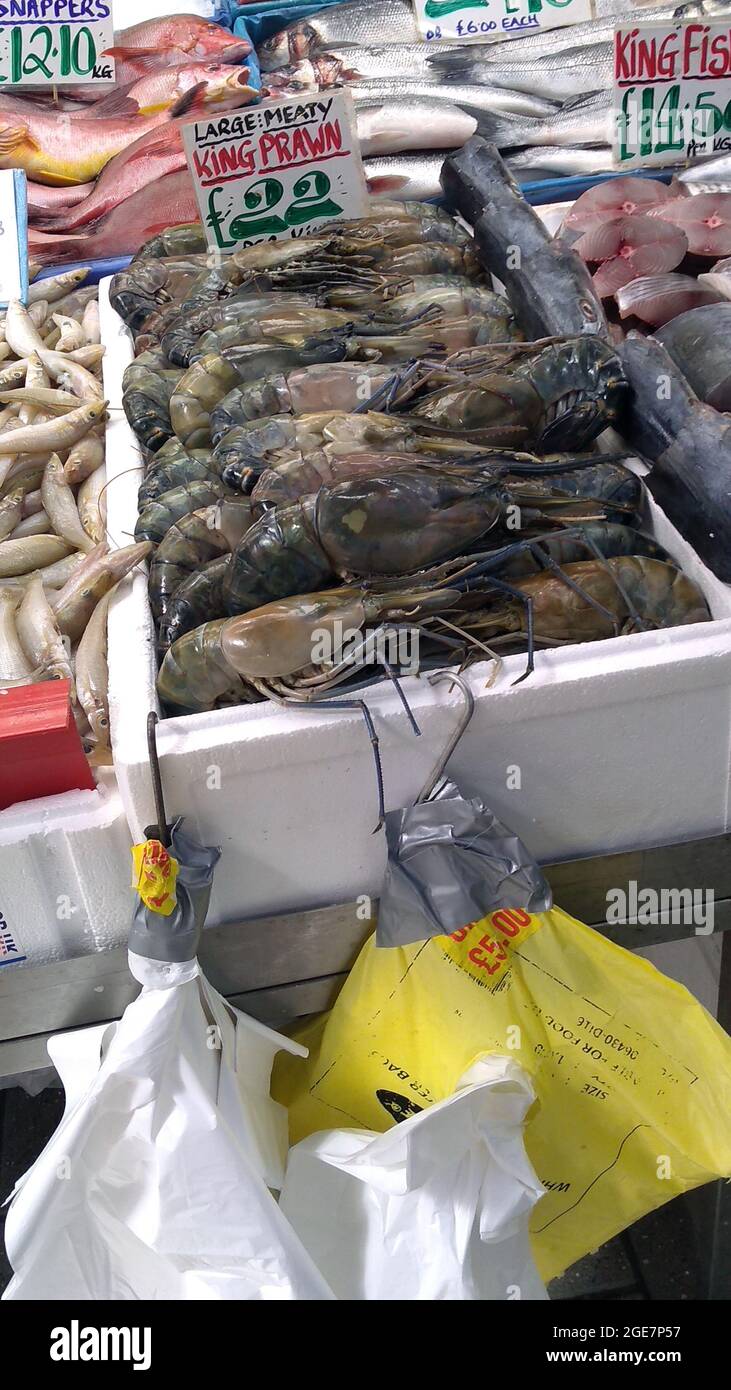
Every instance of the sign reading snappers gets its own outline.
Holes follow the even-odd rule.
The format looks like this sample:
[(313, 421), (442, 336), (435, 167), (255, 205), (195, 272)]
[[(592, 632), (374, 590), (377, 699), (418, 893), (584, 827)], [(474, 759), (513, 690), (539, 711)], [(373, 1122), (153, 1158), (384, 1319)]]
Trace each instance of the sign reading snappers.
[(108, 84), (115, 82), (114, 60), (104, 54), (114, 46), (114, 31), (111, 0), (0, 0), (0, 84), (33, 86), (101, 83)]
[(615, 33), (614, 107), (616, 124), (615, 149), (620, 168), (635, 165), (667, 165), (705, 154), (731, 149), (731, 28), (730, 24), (689, 22), (681, 24), (648, 24), (618, 27)]
[(184, 126), (183, 138), (201, 215), (211, 247), (225, 254), (262, 241), (311, 235), (324, 220), (362, 217), (368, 209), (368, 195), (355, 129), (351, 94), (341, 91), (310, 98), (268, 101), (247, 109)]

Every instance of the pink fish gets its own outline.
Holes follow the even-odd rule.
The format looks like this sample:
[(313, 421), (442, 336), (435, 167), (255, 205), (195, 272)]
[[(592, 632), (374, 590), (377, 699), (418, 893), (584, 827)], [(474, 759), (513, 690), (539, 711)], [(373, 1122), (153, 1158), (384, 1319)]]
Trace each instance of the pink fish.
[(709, 288), (701, 285), (691, 276), (673, 273), (669, 274), (645, 276), (634, 280), (617, 291), (615, 296), (621, 319), (633, 316), (653, 327), (659, 327), (688, 310), (720, 301), (721, 296)]
[(146, 116), (161, 111), (169, 111), (188, 93), (196, 88), (196, 104), (224, 111), (247, 104), (256, 98), (257, 92), (248, 85), (249, 68), (227, 64), (198, 62), (154, 71), (123, 88), (103, 97), (92, 106), (80, 109), (101, 118), (130, 114)]
[[(153, 71), (187, 64), (194, 60), (234, 64), (240, 63), (252, 50), (250, 42), (233, 36), (227, 29), (195, 16), (181, 14), (144, 22), (118, 32), (114, 48), (107, 51), (107, 56), (114, 57), (117, 89), (136, 81)], [(99, 98), (99, 87), (83, 85), (65, 89), (65, 94), (78, 101), (96, 103)]]
[(235, 63), (251, 52), (251, 44), (241, 38), (236, 38), (225, 28), (203, 18), (188, 14), (177, 14), (141, 22), (120, 31), (115, 37), (115, 53), (129, 51), (155, 53), (159, 58), (166, 49), (180, 49), (195, 58), (206, 59)]
[(681, 229), (637, 213), (633, 215), (611, 218), (588, 229), (573, 243), (573, 247), (587, 263), (599, 264), (593, 276), (594, 289), (601, 298), (609, 298), (619, 289), (638, 277), (654, 275), (674, 270), (684, 258), (688, 248), (687, 238)]
[(65, 207), (46, 216), (36, 217), (35, 226), (46, 231), (67, 232), (88, 228), (151, 182), (186, 167), (186, 161), (180, 130), (182, 123), (171, 121), (147, 133), (112, 159), (105, 167), (95, 184), (87, 185), (88, 195), (73, 208)]
[(683, 229), (688, 241), (688, 248), (691, 254), (716, 258), (731, 255), (731, 193), (718, 192), (697, 195), (692, 197), (682, 196), (673, 198), (650, 211), (649, 215), (661, 218)]
[(587, 230), (612, 218), (631, 215), (637, 212), (645, 213), (667, 202), (672, 196), (669, 189), (662, 183), (654, 179), (628, 175), (606, 181), (591, 188), (579, 197), (564, 219), (563, 227)]
[(121, 256), (135, 253), (145, 241), (172, 226), (198, 221), (198, 207), (188, 168), (169, 174), (134, 193), (86, 232), (71, 234), (50, 234), (31, 228), (29, 232), (29, 254), (35, 260), (45, 265)]
[(90, 196), (95, 186), (93, 182), (64, 188), (42, 185), (28, 180), (27, 187), (28, 213), (32, 223), (39, 218), (57, 215), (63, 210), (69, 210)]

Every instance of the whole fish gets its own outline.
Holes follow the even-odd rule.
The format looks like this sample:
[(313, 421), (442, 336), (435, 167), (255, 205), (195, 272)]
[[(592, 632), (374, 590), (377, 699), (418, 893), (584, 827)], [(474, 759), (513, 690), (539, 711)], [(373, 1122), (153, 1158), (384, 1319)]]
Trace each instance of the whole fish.
[(494, 59), (476, 61), (463, 51), (435, 54), (430, 58), (430, 68), (447, 86), (451, 80), (508, 88), (512, 91), (523, 91), (547, 98), (572, 99), (582, 95), (611, 89), (613, 78), (613, 43), (606, 42), (530, 59), (515, 58), (506, 62), (499, 58), (499, 45)]
[(731, 410), (731, 356), (727, 347), (731, 341), (731, 304), (726, 301), (692, 309), (675, 317), (654, 335), (679, 367), (700, 399), (723, 413)]
[[(194, 15), (178, 14), (145, 21), (117, 32), (115, 36), (115, 46), (101, 54), (115, 59), (116, 86), (123, 86), (156, 69), (180, 65), (195, 59), (235, 64), (241, 62), (252, 50), (252, 44), (241, 37), (234, 37), (229, 31), (210, 21)], [(67, 87), (64, 92), (75, 100), (93, 102), (99, 99), (99, 88), (88, 84), (75, 87)]]
[(541, 119), (519, 118), (508, 115), (483, 119), (481, 133), (500, 149), (515, 149), (524, 147), (563, 146), (606, 146), (612, 143), (614, 124), (611, 92), (600, 91), (573, 102)]
[(29, 663), (39, 674), (41, 679), (68, 679), (74, 691), (73, 671), (69, 654), (61, 634), (40, 575), (36, 573), (32, 576), (16, 615), (16, 624), (18, 636)]
[(44, 300), (50, 303), (56, 302), (80, 286), (89, 274), (90, 267), (82, 267), (46, 278), (30, 286), (27, 301), (29, 306), (38, 301)]
[(85, 403), (65, 416), (39, 424), (34, 424), (12, 431), (5, 431), (0, 437), (0, 456), (22, 453), (48, 453), (54, 450), (69, 449), (78, 439), (82, 438), (105, 413), (107, 404), (103, 401), (93, 401)]
[(198, 221), (198, 207), (188, 168), (167, 175), (160, 180), (139, 190), (88, 230), (74, 233), (48, 233), (29, 229), (29, 246), (34, 257), (44, 264), (55, 264), (71, 261), (94, 259), (134, 253), (149, 239), (178, 224)]
[(372, 196), (384, 195), (391, 198), (424, 200), (440, 196), (441, 192), (440, 175), (444, 160), (444, 151), (425, 151), (418, 153), (403, 153), (374, 158), (365, 158), (363, 163), (368, 189)]
[(251, 52), (251, 44), (241, 37), (235, 38), (230, 31), (207, 19), (191, 14), (177, 14), (149, 19), (115, 33), (115, 48), (106, 52), (106, 56), (121, 57), (131, 52), (158, 58), (168, 49), (180, 49), (193, 58), (235, 63)]
[(186, 94), (195, 88), (197, 105), (202, 106), (211, 114), (237, 108), (256, 99), (256, 91), (248, 86), (249, 68), (227, 64), (199, 62), (173, 67), (159, 69), (111, 93), (84, 110), (89, 117), (104, 118), (123, 116), (145, 116), (163, 112), (170, 113)]
[(66, 541), (56, 536), (42, 535), (19, 540), (5, 540), (0, 546), (0, 578), (20, 576), (51, 565), (69, 555), (71, 548)]
[(532, 147), (508, 156), (505, 161), (507, 166), (520, 183), (543, 179), (547, 175), (563, 176), (592, 175), (616, 170), (610, 145), (591, 148), (575, 148), (552, 145)]
[(109, 591), (95, 607), (78, 645), (75, 664), (77, 698), (86, 715), (97, 743), (108, 746), (110, 730), (108, 694), (107, 639), (107, 618), (110, 599), (113, 591)]
[(402, 101), (382, 101), (372, 104), (359, 104), (356, 111), (356, 125), (361, 154), (365, 156), (380, 156), (424, 149), (452, 149), (461, 146), (477, 129), (478, 119), (456, 106), (441, 102), (437, 113), (432, 102), (427, 97), (413, 97)]
[(46, 465), (41, 486), (41, 494), (44, 510), (52, 522), (55, 533), (65, 539), (73, 549), (89, 552), (93, 548), (94, 542), (82, 525), (73, 492), (64, 475), (63, 466), (58, 455), (52, 454)]
[[(51, 602), (60, 630), (74, 641), (81, 636), (97, 604), (113, 586), (151, 553), (153, 546), (147, 541), (136, 543), (110, 553), (106, 542), (102, 541), (90, 552), (63, 588), (52, 597)], [(36, 537), (35, 542), (50, 538)]]
[(645, 481), (657, 502), (715, 574), (726, 583), (731, 582), (731, 514), (728, 503), (731, 480), (731, 428), (727, 416), (701, 401), (667, 351), (656, 338), (631, 331), (618, 351), (631, 388), (622, 432), (629, 445), (654, 464)]
[(186, 159), (181, 136), (181, 123), (172, 121), (146, 133), (109, 161), (99, 176), (88, 197), (74, 207), (46, 217), (37, 216), (33, 225), (40, 230), (69, 232), (80, 229), (98, 221), (147, 185), (186, 167)]
[(680, 191), (692, 194), (700, 194), (716, 191), (727, 191), (731, 189), (731, 153), (724, 153), (715, 157), (698, 161), (677, 175), (675, 181), (680, 187)]
[(53, 187), (28, 180), (27, 185), (28, 211), (30, 223), (34, 223), (37, 217), (56, 215), (73, 207), (84, 200), (93, 192), (94, 186), (93, 182), (65, 187)]
[(413, 98), (424, 99), (431, 103), (436, 120), (439, 114), (436, 103), (456, 106), (480, 120), (483, 114), (506, 112), (527, 117), (549, 117), (559, 109), (557, 103), (528, 93), (510, 91), (506, 89), (454, 82), (442, 85), (418, 79), (395, 78), (388, 80), (379, 79), (364, 81), (352, 87), (351, 91), (356, 107), (361, 103), (370, 103), (375, 100), (394, 101), (407, 101)]
[[(601, 304), (595, 293), (586, 267), (576, 253), (550, 240), (544, 224), (520, 194), (496, 148), (474, 135), (458, 153), (450, 155), (444, 163), (441, 182), (448, 199), (474, 227), (476, 252), (483, 266), (503, 283), (521, 329), (532, 339), (550, 336), (584, 334), (607, 336), (607, 323)], [(516, 265), (515, 246), (521, 247), (521, 255)]]
[(0, 591), (0, 687), (30, 683), (36, 673), (26, 655), (17, 632), (16, 619), (18, 596), (12, 589), (2, 587)]
[[(168, 112), (161, 112), (147, 117), (103, 119), (73, 119), (67, 115), (41, 111), (22, 119), (4, 111), (0, 96), (0, 169), (21, 168), (31, 178), (39, 182), (54, 185), (81, 184), (95, 178), (111, 158), (140, 137), (168, 119)], [(190, 103), (189, 92), (181, 101)], [(174, 115), (179, 113), (180, 103), (173, 110)]]
[(345, 3), (334, 4), (293, 23), (264, 41), (257, 49), (262, 72), (268, 72), (307, 57), (318, 50), (342, 43), (350, 43), (365, 46), (378, 44), (413, 45), (421, 39), (410, 0), (345, 0)]
[(417, 78), (438, 82), (441, 76), (433, 70), (432, 59), (436, 53), (451, 50), (453, 46), (446, 43), (413, 43), (403, 46), (386, 44), (372, 47), (344, 44), (296, 61), (267, 75), (264, 83), (271, 94), (275, 94), (275, 89), (284, 85), (327, 87), (343, 84), (357, 84), (363, 80), (400, 77)]

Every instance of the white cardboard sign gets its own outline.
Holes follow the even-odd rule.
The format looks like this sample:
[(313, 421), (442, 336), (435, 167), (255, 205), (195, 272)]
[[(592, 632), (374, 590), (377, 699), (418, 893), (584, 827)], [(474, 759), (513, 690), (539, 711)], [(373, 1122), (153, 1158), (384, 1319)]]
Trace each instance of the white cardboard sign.
[(704, 154), (718, 153), (731, 150), (731, 26), (727, 23), (648, 24), (617, 27), (615, 32), (614, 71), (615, 155), (618, 167), (667, 166)]
[(590, 20), (593, 16), (592, 0), (414, 0), (417, 24), (425, 41), (445, 41), (454, 40), (460, 43), (474, 40), (488, 42), (506, 37), (516, 37), (539, 30), (545, 30)]
[(357, 218), (366, 214), (369, 200), (356, 134), (352, 98), (348, 92), (338, 91), (270, 101), (226, 115), (202, 119), (183, 128), (184, 143), (202, 219), (211, 248), (223, 255), (262, 242), (314, 234), (321, 223), (342, 217)]
[(0, 0), (0, 88), (22, 86), (57, 86), (87, 84), (109, 84), (115, 82), (115, 67), (113, 59), (104, 56), (105, 51), (114, 47), (114, 29), (111, 0)]

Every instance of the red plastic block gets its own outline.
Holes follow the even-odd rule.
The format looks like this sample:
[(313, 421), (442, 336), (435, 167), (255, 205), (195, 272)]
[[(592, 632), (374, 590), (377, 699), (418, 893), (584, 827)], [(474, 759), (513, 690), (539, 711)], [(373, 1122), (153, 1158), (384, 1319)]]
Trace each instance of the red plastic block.
[(0, 810), (20, 802), (77, 789), (95, 789), (95, 784), (70, 707), (68, 681), (61, 680), (0, 690)]

